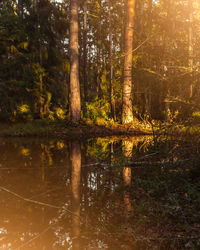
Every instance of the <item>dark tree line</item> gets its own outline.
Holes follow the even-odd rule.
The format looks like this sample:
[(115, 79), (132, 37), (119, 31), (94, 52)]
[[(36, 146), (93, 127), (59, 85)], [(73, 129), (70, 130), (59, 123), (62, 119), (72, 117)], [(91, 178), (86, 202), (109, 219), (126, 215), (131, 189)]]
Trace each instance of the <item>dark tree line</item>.
[(100, 124), (113, 120), (124, 123), (152, 118), (153, 119), (169, 120), (176, 116), (181, 119), (187, 119), (193, 114), (198, 116), (199, 104), (199, 55), (200, 37), (198, 32), (200, 27), (199, 16), (200, 3), (196, 0), (161, 0), (157, 1), (149, 0), (89, 0), (85, 1), (71, 0), (56, 1), (44, 0), (3, 0), (0, 4), (0, 118), (4, 120), (33, 119), (37, 118), (48, 119), (58, 119), (71, 118), (75, 122), (85, 118)]

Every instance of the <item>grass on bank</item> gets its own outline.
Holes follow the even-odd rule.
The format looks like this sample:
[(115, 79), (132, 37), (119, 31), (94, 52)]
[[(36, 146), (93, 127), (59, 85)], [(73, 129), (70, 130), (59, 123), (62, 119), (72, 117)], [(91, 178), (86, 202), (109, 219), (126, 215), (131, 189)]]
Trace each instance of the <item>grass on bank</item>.
[(61, 126), (61, 122), (59, 122), (59, 123), (46, 120), (36, 120), (34, 121), (29, 122), (11, 123), (4, 123), (0, 124), (0, 135), (3, 136), (17, 136), (42, 135), (47, 136), (55, 130), (55, 126)]
[(150, 123), (151, 122), (146, 122), (132, 123), (124, 125), (113, 121), (106, 121), (101, 118), (94, 120), (83, 118), (79, 124), (72, 124), (68, 119), (62, 120), (51, 120), (49, 119), (19, 122), (0, 123), (0, 136), (47, 136), (60, 134), (67, 135), (71, 136), (81, 134), (96, 134), (104, 136), (108, 135), (117, 134), (117, 133), (134, 135), (145, 134), (151, 134), (159, 136), (160, 134), (165, 135), (190, 136), (198, 136), (200, 133), (200, 124), (194, 123), (196, 124), (163, 123), (154, 121)]
[(47, 136), (59, 134), (67, 135), (71, 136), (85, 133), (85, 135), (89, 134), (108, 135), (118, 133), (118, 132), (123, 134), (132, 133), (135, 131), (136, 134), (144, 133), (151, 133), (152, 131), (151, 126), (144, 123), (134, 124), (128, 124), (124, 125), (110, 121), (106, 121), (100, 118), (94, 121), (90, 119), (82, 119), (81, 123), (75, 124), (71, 123), (68, 119), (62, 120), (39, 120), (19, 122), (0, 123), (0, 136)]

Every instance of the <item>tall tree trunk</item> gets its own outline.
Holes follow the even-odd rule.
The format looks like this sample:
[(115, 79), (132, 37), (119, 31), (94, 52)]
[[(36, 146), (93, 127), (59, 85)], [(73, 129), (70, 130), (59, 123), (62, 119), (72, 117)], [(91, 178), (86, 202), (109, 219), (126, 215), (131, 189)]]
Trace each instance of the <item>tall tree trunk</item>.
[(192, 82), (193, 78), (192, 80), (193, 70), (193, 27), (192, 29), (193, 22), (193, 0), (188, 0), (189, 17), (189, 25), (188, 42), (189, 45), (188, 50), (188, 54), (189, 58), (188, 63), (189, 69), (191, 73), (191, 76), (189, 88), (189, 98), (192, 98), (193, 96), (193, 84)]
[(81, 115), (81, 103), (80, 94), (79, 73), (79, 62), (78, 41), (78, 0), (71, 0), (70, 5), (70, 43), (69, 47), (70, 53), (70, 103), (71, 121), (76, 123), (80, 121)]
[[(41, 28), (41, 23), (40, 19), (41, 11), (40, 13), (41, 5), (40, 7), (41, 1), (39, 0), (33, 0), (32, 5), (33, 3), (33, 8), (34, 14), (36, 18), (35, 23), (35, 39), (36, 37), (35, 44), (37, 49), (39, 53), (34, 55), (34, 62), (39, 64), (41, 68), (43, 66), (42, 47)], [(39, 94), (38, 107), (36, 104), (35, 109), (35, 113), (37, 113), (39, 107), (39, 115), (42, 120), (44, 117), (44, 93), (43, 78), (43, 74), (44, 73), (40, 72), (39, 77)], [(19, 4), (21, 2), (22, 5), (23, 0), (19, 0)]]
[[(169, 27), (168, 28), (163, 34), (163, 50), (161, 60), (161, 65), (165, 65), (165, 58), (167, 54), (167, 50), (169, 46), (169, 42), (168, 33), (170, 32), (174, 32), (175, 30), (175, 23), (173, 17), (174, 9), (174, 5), (173, 0), (169, 0), (165, 3), (167, 3), (167, 7), (166, 5), (167, 11), (167, 19), (169, 23)], [(165, 83), (166, 87), (167, 91), (166, 91), (164, 100), (165, 118), (164, 116), (165, 121), (169, 121), (171, 110), (170, 112), (171, 106), (169, 100), (170, 94), (171, 96), (170, 85)], [(170, 72), (168, 74), (169, 79), (171, 79), (172, 78), (171, 73), (173, 76), (173, 73), (171, 69)], [(162, 67), (160, 74), (163, 74), (163, 66)], [(161, 103), (163, 102), (162, 98), (161, 100)], [(160, 103), (160, 107), (162, 107), (162, 106)], [(161, 111), (162, 113), (162, 110)]]
[[(144, 91), (145, 99), (145, 112), (148, 116), (147, 117), (151, 114), (151, 92), (150, 83), (147, 83), (149, 84), (145, 87)], [(147, 37), (150, 37), (152, 34), (152, 0), (148, 0), (148, 16), (147, 33)], [(150, 60), (149, 65), (153, 64), (152, 63)], [(150, 59), (151, 61), (151, 58)]]
[(97, 92), (98, 98), (101, 98), (102, 96), (101, 82), (101, 78), (102, 60), (102, 33), (101, 35), (102, 29), (102, 22), (101, 24), (102, 16), (102, 0), (98, 0), (99, 12), (99, 22), (98, 26), (97, 43), (97, 66), (96, 64), (97, 70), (96, 78), (97, 84), (96, 88)]
[[(41, 28), (41, 23), (40, 19), (41, 15), (40, 8), (41, 10), (41, 1), (39, 0), (37, 0), (37, 34), (38, 43), (39, 59), (39, 63), (41, 68), (43, 67), (43, 63), (42, 48)], [(40, 91), (40, 118), (43, 119), (44, 117), (44, 103), (45, 105), (44, 92), (43, 75), (44, 74), (40, 73), (40, 85), (39, 83)]]
[(115, 103), (114, 94), (113, 77), (113, 62), (112, 58), (113, 54), (113, 41), (112, 26), (111, 19), (112, 21), (111, 14), (111, 0), (109, 0), (109, 40), (110, 46), (109, 50), (110, 50), (109, 54), (110, 60), (110, 102), (112, 118), (115, 120), (116, 120), (115, 113)]
[(152, 0), (148, 0), (148, 32), (147, 30), (149, 36), (150, 34), (151, 36), (152, 30)]
[(122, 122), (123, 124), (131, 122), (133, 122), (133, 118), (132, 97), (132, 60), (133, 40), (133, 35), (134, 29), (133, 31), (134, 22), (135, 8), (135, 4), (136, 0), (127, 0), (126, 7), (126, 12), (127, 18), (126, 22), (125, 39), (125, 47), (124, 68), (124, 78), (122, 92), (122, 106), (123, 104), (122, 111)]
[[(121, 30), (120, 45), (120, 53), (123, 54), (124, 52), (124, 47), (125, 41), (124, 43), (125, 35), (125, 24), (126, 16), (125, 11), (124, 2), (123, 0), (122, 9), (122, 13), (121, 11), (122, 15), (122, 18), (120, 30)], [(121, 63), (121, 60), (120, 61)]]
[(88, 77), (87, 60), (87, 0), (85, 0), (83, 6), (84, 17), (83, 24), (83, 65), (83, 72), (84, 88), (84, 92), (85, 102), (88, 102)]

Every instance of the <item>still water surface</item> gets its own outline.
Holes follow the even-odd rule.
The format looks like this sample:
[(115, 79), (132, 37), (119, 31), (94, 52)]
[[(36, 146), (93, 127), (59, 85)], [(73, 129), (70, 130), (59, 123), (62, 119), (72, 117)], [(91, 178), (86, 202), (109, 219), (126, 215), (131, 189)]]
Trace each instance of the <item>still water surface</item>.
[(149, 228), (142, 223), (143, 214), (138, 221), (137, 216), (138, 211), (133, 208), (140, 198), (140, 191), (137, 198), (132, 195), (130, 187), (135, 175), (145, 175), (145, 169), (133, 168), (127, 164), (134, 159), (138, 161), (147, 154), (146, 150), (153, 142), (151, 137), (136, 137), (134, 138), (99, 138), (86, 141), (76, 141), (29, 139), (1, 139), (0, 146), (0, 249), (22, 249), (26, 250), (61, 249), (146, 249), (141, 244), (135, 246), (135, 234), (144, 236)]

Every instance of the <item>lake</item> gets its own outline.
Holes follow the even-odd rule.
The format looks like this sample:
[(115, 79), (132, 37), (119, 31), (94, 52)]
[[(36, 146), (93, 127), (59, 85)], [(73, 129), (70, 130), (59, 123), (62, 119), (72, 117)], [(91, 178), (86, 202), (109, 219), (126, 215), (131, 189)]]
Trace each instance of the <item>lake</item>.
[(200, 244), (199, 236), (200, 224), (200, 205), (198, 169), (199, 160), (195, 150), (189, 152), (183, 149), (192, 146), (186, 142), (162, 139), (155, 141), (154, 137), (118, 137), (98, 138), (81, 141), (69, 141), (60, 139), (20, 138), (0, 139), (0, 249), (22, 249), (26, 250), (59, 249), (184, 249), (196, 249)]

